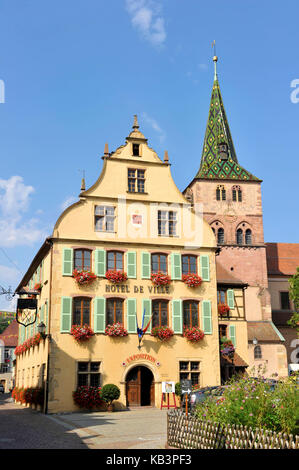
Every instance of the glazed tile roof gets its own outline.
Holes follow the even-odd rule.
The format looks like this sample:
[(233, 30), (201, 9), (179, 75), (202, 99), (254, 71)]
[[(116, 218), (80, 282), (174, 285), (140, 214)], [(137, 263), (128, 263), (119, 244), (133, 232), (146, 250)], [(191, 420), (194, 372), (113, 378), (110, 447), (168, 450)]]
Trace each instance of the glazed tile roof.
[(298, 266), (299, 268), (299, 243), (266, 243), (266, 250), (267, 266), (268, 274), (277, 275), (286, 275), (291, 276), (295, 274)]
[[(210, 105), (209, 114), (204, 141), (200, 168), (195, 178), (198, 178), (223, 180), (227, 179), (239, 181), (261, 181), (256, 177), (239, 165), (232, 138), (224, 107), (217, 75), (214, 80)], [(228, 151), (228, 158), (222, 160), (219, 155), (219, 144), (226, 144)]]
[(3, 341), (5, 346), (9, 347), (16, 347), (18, 343), (18, 324), (16, 320), (13, 320), (4, 331), (0, 335), (0, 340), (2, 340)]

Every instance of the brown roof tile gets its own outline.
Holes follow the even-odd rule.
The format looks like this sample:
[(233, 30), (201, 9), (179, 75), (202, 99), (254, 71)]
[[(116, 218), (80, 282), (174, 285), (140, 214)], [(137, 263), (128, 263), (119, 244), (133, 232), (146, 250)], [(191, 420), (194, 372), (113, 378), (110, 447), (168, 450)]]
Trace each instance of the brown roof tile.
[(267, 266), (268, 274), (277, 275), (286, 275), (291, 276), (295, 274), (298, 266), (299, 268), (299, 243), (266, 243), (266, 248)]
[(3, 341), (5, 346), (7, 346), (16, 347), (18, 343), (18, 326), (19, 326), (16, 320), (13, 320), (4, 331), (0, 335), (0, 340), (2, 340)]
[[(235, 351), (234, 353), (234, 366), (239, 367), (248, 367), (248, 365)], [(225, 355), (222, 355), (221, 359), (222, 359), (222, 364), (224, 365), (223, 363), (227, 363), (232, 364), (232, 359)]]
[(259, 341), (275, 342), (284, 341), (282, 336), (271, 321), (260, 321), (256, 322), (252, 321), (248, 321), (247, 324), (248, 337), (248, 341), (252, 341), (255, 337)]

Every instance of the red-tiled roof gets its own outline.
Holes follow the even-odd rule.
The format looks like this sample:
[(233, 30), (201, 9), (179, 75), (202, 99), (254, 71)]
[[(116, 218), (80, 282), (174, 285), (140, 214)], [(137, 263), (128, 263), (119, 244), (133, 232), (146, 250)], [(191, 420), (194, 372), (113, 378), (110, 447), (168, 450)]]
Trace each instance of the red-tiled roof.
[(13, 320), (4, 331), (0, 335), (0, 340), (2, 340), (3, 341), (5, 346), (16, 347), (18, 343), (18, 326), (19, 326), (16, 320)]
[(291, 276), (295, 274), (298, 266), (299, 268), (299, 243), (266, 243), (266, 248), (267, 266), (268, 274), (277, 275), (287, 275)]

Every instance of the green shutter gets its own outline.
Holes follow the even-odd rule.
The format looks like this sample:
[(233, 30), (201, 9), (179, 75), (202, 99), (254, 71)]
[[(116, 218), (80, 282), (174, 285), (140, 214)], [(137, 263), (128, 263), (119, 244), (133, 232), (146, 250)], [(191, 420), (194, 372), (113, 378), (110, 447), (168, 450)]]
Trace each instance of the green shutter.
[(69, 248), (63, 248), (63, 260), (62, 265), (63, 275), (68, 276), (72, 276), (73, 270), (73, 249)]
[(141, 255), (141, 277), (144, 279), (150, 279), (151, 275), (151, 257), (150, 253), (146, 252), (142, 252)]
[(207, 300), (203, 300), (202, 303), (202, 320), (203, 330), (205, 334), (212, 334), (212, 316), (211, 305), (211, 301)]
[(236, 346), (236, 329), (235, 325), (229, 325), (229, 337), (231, 340), (234, 346), (235, 348)]
[(227, 305), (231, 308), (229, 309), (233, 309), (235, 308), (234, 295), (234, 290), (232, 289), (228, 289), (227, 292)]
[[(137, 326), (141, 327), (142, 326), (141, 321), (142, 323), (143, 313), (144, 315), (144, 320), (143, 327), (145, 328), (150, 320), (151, 319), (152, 311), (151, 299), (143, 299), (142, 302), (142, 314), (140, 320), (140, 325)], [(151, 322), (146, 332), (146, 334), (147, 334), (151, 333), (152, 323), (153, 322)]]
[(63, 332), (70, 332), (72, 325), (72, 298), (70, 297), (62, 297), (61, 300), (61, 326), (60, 331)]
[(134, 251), (130, 251), (126, 253), (127, 270), (127, 274), (128, 278), (136, 278), (136, 252)]
[(172, 300), (172, 327), (174, 331), (174, 333), (181, 334), (183, 333), (183, 326), (182, 307), (182, 300)]
[(201, 255), (200, 258), (200, 267), (201, 277), (203, 281), (210, 281), (210, 273), (209, 256), (207, 255)]
[(94, 332), (97, 333), (104, 333), (105, 331), (106, 315), (106, 299), (102, 297), (96, 297), (94, 300)]
[(136, 312), (136, 299), (132, 298), (128, 299), (127, 300), (127, 327), (128, 333), (136, 333), (137, 331)]
[(101, 277), (105, 277), (106, 271), (106, 251), (102, 249), (96, 249), (95, 252), (95, 273), (96, 275)]
[(181, 256), (179, 253), (171, 253), (171, 279), (174, 280), (181, 280), (182, 276)]

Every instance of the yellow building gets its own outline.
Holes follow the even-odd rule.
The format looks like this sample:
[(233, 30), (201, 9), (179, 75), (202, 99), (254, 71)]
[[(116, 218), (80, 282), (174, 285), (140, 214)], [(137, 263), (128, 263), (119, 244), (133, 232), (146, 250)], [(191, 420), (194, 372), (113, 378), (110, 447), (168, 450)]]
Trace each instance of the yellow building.
[[(176, 186), (171, 175), (167, 152), (162, 161), (148, 145), (135, 117), (133, 130), (126, 139), (126, 143), (110, 154), (106, 144), (101, 175), (87, 191), (83, 180), (79, 201), (67, 208), (58, 219), (52, 234), (38, 252), (18, 288), (32, 288), (40, 282), (41, 288), (38, 298), (38, 318), (33, 326), (20, 328), (19, 344), (35, 334), (40, 321), (46, 323), (48, 338), (17, 356), (16, 385), (26, 387), (47, 383), (47, 410), (51, 413), (76, 410), (71, 394), (82, 384), (93, 385), (116, 384), (122, 391), (116, 407), (151, 405), (160, 407), (163, 382), (189, 379), (200, 387), (220, 384), (220, 368), (215, 254), (217, 247), (215, 237), (209, 224), (203, 220), (196, 205), (192, 207)], [(74, 339), (71, 330), (73, 324), (88, 324), (95, 333), (89, 340), (81, 344)], [(97, 276), (89, 285), (79, 284), (73, 276), (73, 270), (89, 270)], [(204, 338), (195, 343), (183, 336), (184, 328), (198, 326), (204, 333)], [(128, 336), (112, 337), (105, 333), (107, 324), (121, 323), (128, 332)], [(151, 334), (152, 327), (167, 326), (175, 333), (167, 340), (162, 341)], [(198, 274), (202, 279), (201, 286), (189, 287), (183, 279), (187, 274)], [(169, 276), (169, 284), (158, 286), (153, 283), (152, 277), (157, 271)], [(111, 282), (106, 276), (107, 271), (127, 274), (127, 279), (120, 283)], [(144, 316), (144, 326), (151, 321), (138, 349), (137, 323), (140, 328)]]

